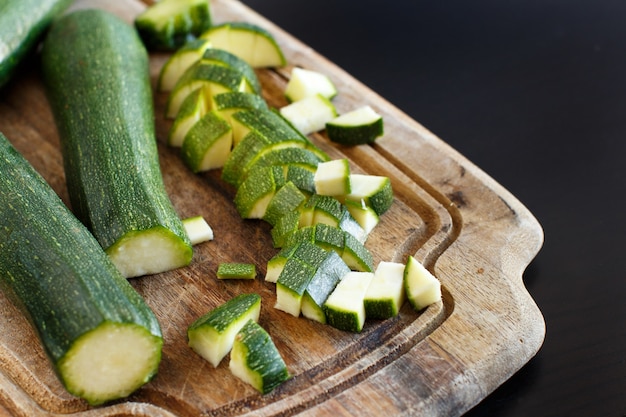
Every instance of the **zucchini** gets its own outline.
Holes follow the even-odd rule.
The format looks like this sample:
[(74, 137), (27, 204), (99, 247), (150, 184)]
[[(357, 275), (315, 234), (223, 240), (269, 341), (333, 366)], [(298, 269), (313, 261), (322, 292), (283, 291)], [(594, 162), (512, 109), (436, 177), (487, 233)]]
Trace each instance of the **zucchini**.
[(369, 106), (364, 106), (341, 115), (326, 123), (326, 133), (331, 141), (344, 145), (356, 145), (373, 143), (379, 137), (383, 135), (384, 129), (382, 116)]
[(268, 393), (290, 378), (287, 367), (269, 334), (255, 320), (249, 320), (238, 333), (233, 344), (229, 368), (234, 375), (243, 381), (251, 385), (262, 394)]
[(247, 263), (234, 263), (220, 263), (216, 274), (218, 279), (255, 279), (257, 274), (255, 265)]
[(212, 228), (210, 226), (202, 216), (194, 216), (183, 220), (184, 227), (192, 245), (194, 245), (208, 241), (213, 240), (214, 236)]
[(145, 45), (152, 50), (160, 50), (171, 51), (176, 50), (182, 46), (188, 41), (193, 40), (211, 27), (212, 20), (209, 0), (161, 0), (148, 7), (135, 18), (134, 24)]
[(22, 307), (34, 326), (57, 374), (68, 391), (94, 405), (127, 396), (152, 378), (158, 370), (163, 340), (157, 319), (141, 297), (119, 272), (90, 232), (69, 210), (46, 182), (12, 146), (4, 136), (0, 134), (0, 198), (2, 205), (0, 212), (0, 282), (6, 294)]
[(364, 299), (365, 295), (374, 275), (374, 272), (365, 272), (351, 271), (343, 276), (343, 277), (329, 296), (323, 306), (323, 308), (328, 324), (338, 329), (357, 333), (362, 331), (366, 318), (365, 314)]
[(236, 21), (237, 22), (228, 22), (213, 26), (200, 35), (200, 38), (209, 40), (214, 48), (226, 50), (242, 58), (255, 68), (276, 67), (280, 67), (286, 65), (286, 59), (280, 47), (270, 32), (252, 23)]
[(405, 299), (404, 273), (405, 265), (401, 263), (383, 261), (379, 263), (374, 273), (374, 276), (368, 288), (364, 298), (364, 305), (367, 319), (387, 319), (398, 315)]
[(442, 297), (441, 284), (439, 280), (433, 275), (418, 261), (413, 256), (409, 256), (404, 271), (404, 285), (407, 298), (412, 307), (417, 311), (420, 311), (432, 304), (441, 301)]
[(323, 306), (329, 296), (346, 274), (350, 272), (350, 269), (336, 252), (330, 250), (322, 263), (321, 263), (306, 289), (301, 304), (301, 312), (304, 317), (322, 323), (326, 323), (326, 316), (323, 309)]
[(154, 113), (146, 50), (133, 27), (110, 13), (96, 9), (84, 9), (67, 14), (53, 24), (43, 45), (42, 64), (49, 99), (60, 136), (67, 184), (72, 206), (76, 215), (89, 228), (124, 276), (129, 277), (157, 273), (188, 265), (192, 258), (192, 247), (183, 225), (167, 195), (160, 170), (154, 122)]
[(341, 196), (349, 194), (351, 190), (350, 175), (350, 167), (348, 159), (344, 158), (323, 162), (319, 164), (315, 173), (314, 179), (316, 194), (331, 196)]
[(253, 292), (234, 297), (195, 320), (188, 328), (188, 345), (197, 353), (216, 367), (220, 364), (221, 360), (231, 351), (236, 335), (249, 320), (257, 321), (260, 315), (261, 303), (261, 297)]
[(181, 147), (187, 134), (198, 122), (202, 117), (210, 111), (210, 103), (208, 98), (209, 92), (204, 88), (198, 88), (184, 99), (178, 112), (172, 124), (168, 134), (168, 145), (174, 147)]
[(203, 116), (190, 128), (183, 141), (181, 149), (181, 157), (186, 166), (194, 173), (202, 172), (223, 167), (230, 154), (232, 145), (232, 130), (230, 124), (215, 111), (210, 111)]
[(336, 118), (338, 114), (334, 104), (327, 98), (320, 94), (314, 95), (300, 99), (280, 108), (280, 114), (286, 119), (300, 132), (304, 135), (308, 135), (325, 129), (326, 123)]
[(313, 95), (320, 94), (330, 100), (334, 98), (338, 92), (336, 87), (327, 75), (319, 72), (297, 67), (293, 67), (290, 78), (285, 89), (285, 96), (289, 102), (294, 102)]
[(205, 50), (212, 46), (208, 40), (196, 39), (186, 43), (170, 56), (161, 69), (159, 75), (157, 82), (157, 91), (162, 92), (170, 92), (183, 74), (192, 66), (200, 60)]
[(15, 72), (18, 65), (35, 47), (47, 28), (56, 17), (71, 4), (73, 0), (5, 0), (0, 3), (0, 87), (7, 83)]

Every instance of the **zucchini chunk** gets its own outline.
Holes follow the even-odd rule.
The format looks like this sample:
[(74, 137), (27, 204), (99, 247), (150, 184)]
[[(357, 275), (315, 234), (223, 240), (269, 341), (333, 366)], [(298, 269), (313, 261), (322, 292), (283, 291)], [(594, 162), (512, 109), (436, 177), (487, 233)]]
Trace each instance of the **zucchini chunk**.
[(357, 333), (362, 331), (366, 319), (364, 303), (364, 298), (368, 288), (374, 275), (374, 272), (367, 272), (351, 271), (345, 275), (337, 285), (324, 304), (323, 308), (329, 325), (338, 329)]
[(338, 92), (337, 88), (327, 75), (319, 72), (298, 67), (293, 67), (290, 78), (285, 89), (285, 96), (289, 102), (294, 102), (304, 98), (320, 94), (324, 97), (330, 100), (334, 98)]
[(210, 226), (202, 216), (196, 216), (184, 219), (183, 218), (183, 223), (184, 227), (192, 245), (194, 245), (208, 241), (213, 240), (214, 236), (212, 228)]
[(146, 8), (143, 12), (136, 17), (134, 23), (139, 34), (149, 50), (160, 50), (173, 51), (184, 45), (187, 41), (192, 40), (211, 27), (211, 13), (209, 0), (160, 0)]
[(334, 104), (328, 99), (320, 94), (303, 98), (297, 101), (292, 102), (280, 108), (280, 114), (286, 119), (300, 132), (304, 135), (308, 135), (325, 129), (326, 123), (336, 118), (338, 114)]
[(373, 143), (379, 137), (384, 134), (383, 117), (369, 106), (364, 106), (341, 115), (326, 123), (326, 132), (330, 140), (337, 143), (349, 146)]
[(404, 271), (404, 283), (407, 297), (411, 305), (416, 311), (420, 311), (432, 304), (442, 300), (441, 285), (439, 280), (435, 277), (418, 261), (413, 256), (409, 256)]
[(249, 320), (238, 333), (235, 339), (231, 353), (229, 368), (236, 377), (249, 384), (262, 394), (266, 394), (272, 391), (281, 384), (290, 378), (287, 367), (279, 352), (267, 331), (253, 320)]
[(190, 67), (200, 60), (206, 49), (211, 47), (210, 41), (201, 39), (196, 39), (186, 43), (170, 56), (161, 69), (159, 75), (157, 82), (157, 91), (162, 92), (171, 92), (175, 85), (185, 72)]
[(23, 309), (31, 321), (59, 378), (69, 392), (95, 405), (128, 396), (155, 376), (160, 360), (163, 341), (159, 324), (155, 316), (143, 299), (120, 273), (90, 232), (69, 210), (54, 191), (23, 157), (15, 150), (4, 136), (0, 134), (0, 196), (3, 205), (0, 211), (0, 281), (3, 291)]
[(260, 315), (261, 303), (261, 298), (258, 294), (250, 293), (237, 296), (229, 300), (195, 320), (188, 328), (188, 343), (191, 348), (215, 367), (217, 367), (221, 361), (231, 350), (237, 334), (240, 330), (249, 320), (257, 321)]
[(83, 9), (64, 15), (53, 24), (44, 43), (42, 54), (43, 74), (61, 142), (67, 185), (73, 210), (79, 219), (89, 228), (124, 276), (131, 277), (157, 273), (188, 265), (192, 258), (192, 247), (183, 225), (166, 192), (160, 168), (155, 134), (153, 100), (149, 76), (147, 52), (133, 27), (110, 13), (96, 9)]
[(398, 315), (405, 298), (404, 274), (405, 264), (385, 261), (379, 263), (374, 273), (374, 276), (368, 288), (364, 298), (364, 303), (367, 319), (386, 319)]

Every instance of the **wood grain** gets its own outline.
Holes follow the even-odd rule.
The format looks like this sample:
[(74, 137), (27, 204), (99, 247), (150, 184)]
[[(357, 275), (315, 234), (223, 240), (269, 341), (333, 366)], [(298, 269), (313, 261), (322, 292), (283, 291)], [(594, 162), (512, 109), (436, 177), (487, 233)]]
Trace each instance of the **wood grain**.
[[(284, 51), (290, 64), (284, 68), (258, 71), (267, 103), (276, 107), (287, 104), (282, 93), (293, 65), (322, 71), (332, 77), (340, 93), (334, 101), (340, 113), (367, 103), (384, 116), (386, 134), (372, 146), (344, 147), (331, 144), (323, 133), (312, 135), (312, 140), (333, 157), (349, 157), (353, 171), (390, 176), (396, 199), (367, 242), (376, 262), (383, 260), (404, 262), (409, 254), (417, 257), (443, 282), (444, 300), (417, 314), (406, 304), (397, 318), (367, 323), (362, 334), (350, 334), (301, 318), (295, 318), (273, 308), (275, 297), (274, 285), (262, 281), (219, 281), (214, 274), (220, 261), (253, 262), (262, 278), (266, 262), (276, 251), (272, 246), (267, 223), (240, 219), (232, 203), (234, 189), (220, 179), (219, 171), (195, 176), (183, 166), (176, 150), (166, 147), (165, 141), (171, 122), (163, 118), (166, 95), (155, 93), (157, 137), (163, 177), (174, 206), (182, 217), (202, 214), (214, 228), (215, 240), (197, 246), (191, 267), (131, 280), (156, 313), (162, 325), (165, 341), (162, 361), (158, 376), (128, 399), (94, 409), (66, 393), (50, 367), (31, 327), (12, 304), (0, 294), (0, 415), (33, 416), (75, 415), (99, 416), (295, 415), (458, 415), (464, 413), (512, 375), (540, 349), (545, 333), (543, 317), (522, 283), (522, 273), (543, 244), (543, 230), (531, 213), (513, 196), (438, 137), (320, 55), (240, 3), (232, 0), (213, 0), (212, 5), (215, 22), (241, 20), (257, 23), (273, 33)], [(240, 292), (257, 292), (264, 298), (260, 323), (271, 335), (294, 377), (269, 395), (262, 396), (230, 374), (226, 361), (214, 369), (186, 346), (186, 327), (198, 316)], [(35, 60), (3, 90), (0, 102), (0, 129), (47, 180), (64, 201), (68, 200), (57, 134)], [(106, 7), (130, 22), (145, 5), (133, 0), (115, 1), (78, 1), (75, 7)], [(151, 55), (151, 73), (154, 81), (168, 54)]]

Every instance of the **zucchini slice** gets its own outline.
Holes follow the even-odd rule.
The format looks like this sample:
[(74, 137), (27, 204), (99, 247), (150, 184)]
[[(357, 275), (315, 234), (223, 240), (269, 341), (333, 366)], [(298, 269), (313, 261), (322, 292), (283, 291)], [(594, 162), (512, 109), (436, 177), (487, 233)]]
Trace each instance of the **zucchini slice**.
[(248, 22), (228, 22), (222, 24), (216, 25), (210, 28), (203, 33), (200, 38), (209, 40), (215, 48), (226, 50), (240, 57), (250, 64), (254, 68), (285, 66), (286, 60), (280, 47), (270, 32), (258, 26)]
[(162, 92), (170, 92), (181, 77), (190, 67), (200, 60), (206, 49), (211, 47), (210, 41), (201, 39), (196, 39), (186, 43), (170, 56), (161, 69), (157, 83), (157, 91)]
[(44, 43), (42, 54), (43, 71), (50, 101), (61, 141), (67, 183), (72, 206), (77, 216), (92, 232), (124, 276), (131, 277), (157, 273), (188, 265), (192, 258), (192, 248), (182, 223), (167, 195), (160, 169), (155, 132), (152, 93), (149, 76), (147, 52), (133, 27), (110, 13), (96, 9), (82, 9), (65, 15), (53, 24)]
[(152, 378), (158, 370), (163, 342), (160, 327), (155, 316), (143, 299), (120, 273), (90, 232), (74, 216), (46, 182), (12, 146), (4, 136), (0, 134), (0, 198), (2, 205), (0, 212), (0, 282), (4, 291), (24, 310), (37, 332), (54, 368), (68, 391), (94, 405), (128, 396)]

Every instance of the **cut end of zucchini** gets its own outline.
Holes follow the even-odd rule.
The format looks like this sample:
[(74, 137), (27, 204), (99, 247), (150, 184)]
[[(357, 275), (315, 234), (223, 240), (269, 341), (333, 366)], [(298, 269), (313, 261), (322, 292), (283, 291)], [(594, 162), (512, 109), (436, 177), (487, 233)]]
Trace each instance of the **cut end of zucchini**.
[(157, 372), (161, 356), (162, 339), (152, 334), (143, 327), (132, 324), (106, 322), (79, 338), (59, 363), (59, 373), (68, 391), (74, 395), (83, 398), (93, 405), (97, 405), (113, 400), (126, 397), (150, 380)]
[(105, 251), (109, 256), (122, 275), (128, 278), (159, 273), (187, 266), (191, 261), (193, 254), (192, 245), (164, 227), (159, 226), (148, 230), (129, 232)]

